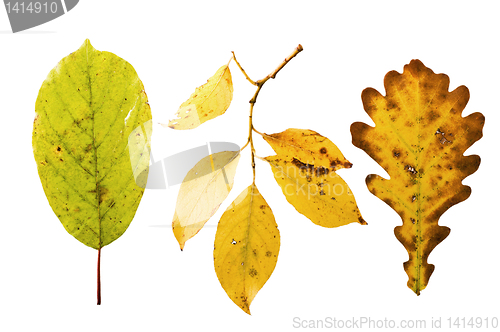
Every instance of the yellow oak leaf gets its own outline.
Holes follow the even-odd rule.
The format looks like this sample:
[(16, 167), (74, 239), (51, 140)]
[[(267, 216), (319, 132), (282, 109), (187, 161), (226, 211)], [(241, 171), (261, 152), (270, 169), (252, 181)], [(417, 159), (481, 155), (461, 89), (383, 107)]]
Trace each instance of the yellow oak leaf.
[(197, 88), (187, 101), (182, 104), (176, 114), (177, 118), (169, 121), (168, 127), (181, 130), (192, 129), (207, 121), (215, 118), (225, 113), (231, 102), (233, 94), (233, 85), (230, 70), (228, 66), (224, 65), (203, 85)]
[(388, 180), (373, 174), (367, 177), (366, 182), (369, 190), (396, 211), (403, 221), (403, 225), (395, 228), (395, 236), (405, 247), (409, 254), (409, 260), (403, 264), (409, 278), (408, 287), (418, 295), (425, 288), (434, 269), (434, 265), (428, 263), (429, 253), (451, 233), (448, 227), (438, 225), (438, 221), (442, 214), (452, 206), (468, 198), (471, 193), (471, 188), (462, 184), (462, 180), (477, 170), (481, 161), (478, 155), (463, 156), (464, 151), (482, 137), (482, 130), (485, 119), (481, 113), (474, 113), (462, 118), (462, 113), (469, 99), (469, 91), (464, 85), (449, 93), (449, 77), (444, 74), (436, 74), (417, 60), (412, 60), (409, 65), (405, 65), (403, 73), (392, 71), (386, 75), (384, 81), (386, 96), (369, 87), (362, 92), (363, 107), (377, 126), (372, 127), (360, 122), (352, 123), (351, 130), (353, 144), (363, 150), (382, 166), (390, 176)]
[(205, 224), (216, 212), (221, 204), (228, 195), (233, 186), (236, 170), (240, 155), (239, 151), (224, 151), (209, 155), (200, 160), (187, 174), (184, 179), (179, 190), (172, 226), (174, 234), (179, 244), (182, 251), (186, 241), (196, 235)]
[(256, 295), (270, 277), (276, 265), (280, 244), (280, 234), (271, 209), (256, 187), (254, 183), (242, 192), (226, 210), (219, 221), (214, 246), (214, 264), (216, 273), (222, 286), (231, 300), (245, 312), (250, 314), (249, 306)]

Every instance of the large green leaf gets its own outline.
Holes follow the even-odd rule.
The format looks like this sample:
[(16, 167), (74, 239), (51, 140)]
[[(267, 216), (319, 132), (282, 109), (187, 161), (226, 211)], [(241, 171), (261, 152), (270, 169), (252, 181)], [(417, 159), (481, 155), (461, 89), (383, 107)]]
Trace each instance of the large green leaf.
[(133, 67), (126, 61), (111, 53), (97, 51), (87, 39), (77, 51), (62, 59), (43, 82), (36, 103), (36, 113), (33, 132), (33, 150), (43, 188), (52, 209), (68, 232), (87, 246), (98, 249), (111, 243), (123, 234), (133, 219), (143, 194), (148, 171), (151, 129), (151, 113), (143, 85)]

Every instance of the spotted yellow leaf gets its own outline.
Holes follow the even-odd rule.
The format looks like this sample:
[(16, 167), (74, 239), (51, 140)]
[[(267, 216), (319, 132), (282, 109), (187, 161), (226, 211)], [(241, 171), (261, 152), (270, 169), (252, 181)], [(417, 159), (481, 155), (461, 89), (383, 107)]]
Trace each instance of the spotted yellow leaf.
[(280, 187), (288, 202), (293, 205), (298, 212), (304, 215), (314, 223), (321, 226), (330, 228), (342, 226), (353, 222), (357, 222), (364, 225), (366, 224), (358, 208), (353, 194), (345, 181), (331, 169), (303, 163), (296, 159), (288, 160), (275, 156), (271, 156), (265, 158), (269, 163), (273, 172), (275, 179)]
[(345, 181), (334, 171), (343, 168), (351, 168), (352, 164), (346, 159), (334, 143), (327, 138), (314, 131), (305, 129), (288, 129), (283, 132), (268, 135), (264, 133), (263, 138), (268, 142), (277, 154), (277, 155), (264, 158), (269, 162), (275, 178), (288, 202), (293, 205), (298, 212), (304, 215), (316, 224), (325, 227), (336, 227), (355, 222), (366, 224), (362, 217), (350, 188)]
[(203, 85), (198, 87), (188, 100), (181, 104), (176, 114), (176, 118), (169, 121), (168, 127), (181, 130), (195, 128), (207, 121), (215, 118), (225, 113), (231, 102), (233, 94), (233, 87), (231, 75), (228, 65), (224, 65)]
[(254, 184), (252, 184), (243, 191), (226, 210), (219, 221), (214, 246), (214, 265), (217, 276), (222, 286), (231, 300), (245, 312), (250, 314), (250, 305), (257, 293), (270, 277), (276, 265), (280, 244), (280, 235), (271, 209)]
[(240, 155), (239, 151), (224, 151), (209, 155), (200, 160), (187, 174), (184, 179), (179, 190), (174, 216), (172, 224), (174, 234), (179, 243), (181, 250), (184, 248), (186, 241), (196, 235), (206, 223), (216, 212), (233, 187), (236, 170)]
[(372, 174), (367, 177), (366, 182), (369, 190), (396, 211), (402, 219), (403, 225), (395, 227), (395, 235), (408, 251), (409, 260), (403, 264), (409, 279), (407, 285), (418, 295), (425, 288), (434, 269), (434, 265), (428, 263), (429, 253), (450, 234), (450, 228), (437, 224), (441, 215), (452, 206), (468, 198), (471, 193), (470, 187), (461, 184), (463, 179), (477, 170), (481, 159), (476, 155), (466, 156), (462, 155), (471, 145), (482, 137), (482, 130), (485, 119), (481, 113), (474, 113), (462, 118), (462, 113), (469, 99), (469, 90), (463, 85), (449, 92), (449, 79), (447, 75), (435, 73), (417, 60), (412, 60), (409, 65), (405, 65), (403, 73), (392, 71), (386, 75), (384, 81), (386, 96), (369, 87), (362, 92), (363, 107), (375, 124), (375, 128), (360, 122), (352, 123), (351, 128), (353, 144), (362, 149), (383, 167), (391, 178), (385, 179), (377, 175)]
[(353, 166), (343, 155), (336, 145), (327, 138), (311, 130), (290, 128), (281, 133), (269, 134), (264, 134), (263, 137), (271, 146), (276, 153), (281, 157), (287, 160), (291, 160), (294, 158), (305, 164), (313, 165), (319, 167), (329, 168), (334, 171), (343, 168), (349, 168)]

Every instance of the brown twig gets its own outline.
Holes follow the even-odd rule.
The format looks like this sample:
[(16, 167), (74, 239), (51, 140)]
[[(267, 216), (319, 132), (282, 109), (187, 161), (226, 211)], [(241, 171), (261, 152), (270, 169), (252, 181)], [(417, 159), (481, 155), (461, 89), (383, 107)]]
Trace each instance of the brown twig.
[(244, 149), (249, 143), (251, 147), (251, 161), (253, 173), (253, 183), (255, 183), (255, 149), (254, 149), (252, 132), (255, 131), (261, 135), (263, 135), (253, 127), (253, 109), (255, 104), (257, 100), (257, 97), (263, 85), (270, 79), (274, 79), (279, 71), (292, 59), (299, 53), (303, 50), (303, 47), (299, 44), (289, 56), (272, 72), (261, 80), (254, 81), (250, 78), (236, 59), (234, 52), (233, 52), (233, 58), (236, 63), (248, 81), (258, 87), (254, 95), (250, 101), (249, 130), (249, 134), (247, 142), (240, 151)]
[(253, 97), (250, 101), (250, 103), (255, 103), (258, 95), (262, 86), (270, 79), (274, 79), (279, 71), (292, 59), (299, 53), (303, 50), (303, 47), (299, 44), (289, 56), (271, 73), (264, 78), (255, 82), (255, 85), (259, 86)]

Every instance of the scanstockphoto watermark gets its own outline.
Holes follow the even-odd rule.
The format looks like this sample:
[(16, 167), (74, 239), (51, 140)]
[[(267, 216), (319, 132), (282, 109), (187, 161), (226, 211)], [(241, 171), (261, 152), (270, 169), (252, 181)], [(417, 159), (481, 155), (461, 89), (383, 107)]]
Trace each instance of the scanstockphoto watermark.
[(483, 328), (490, 329), (496, 329), (500, 326), (498, 317), (432, 317), (429, 319), (393, 319), (389, 318), (355, 317), (345, 319), (341, 319), (334, 317), (326, 317), (319, 319), (303, 319), (300, 317), (294, 317), (292, 321), (293, 328), (300, 329), (323, 329), (327, 328), (336, 329), (404, 329), (428, 329), (426, 328), (439, 329), (443, 328), (452, 329), (479, 329)]
[(427, 321), (418, 319), (414, 320), (401, 320), (397, 322), (396, 320), (386, 318), (380, 319), (376, 319), (369, 317), (354, 317), (346, 319), (339, 319), (335, 317), (326, 317), (322, 319), (302, 319), (299, 317), (293, 317), (293, 328), (330, 328), (335, 329), (339, 328), (356, 329), (383, 329), (406, 328), (427, 328)]

